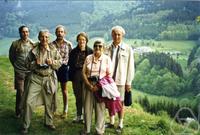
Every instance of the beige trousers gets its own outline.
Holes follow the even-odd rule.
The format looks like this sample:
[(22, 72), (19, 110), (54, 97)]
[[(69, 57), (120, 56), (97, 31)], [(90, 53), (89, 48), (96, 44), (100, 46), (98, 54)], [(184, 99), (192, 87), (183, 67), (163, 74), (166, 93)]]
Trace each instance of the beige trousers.
[(53, 100), (53, 94), (49, 94), (45, 88), (45, 84), (44, 84), (48, 78), (49, 77), (42, 77), (35, 74), (33, 74), (30, 81), (28, 88), (28, 91), (26, 99), (24, 105), (25, 103), (25, 108), (23, 118), (23, 124), (24, 128), (29, 128), (31, 121), (32, 112), (33, 112), (37, 105), (39, 105), (43, 104), (45, 108), (45, 121), (44, 119), (45, 124), (50, 125), (54, 124), (53, 123), (53, 108), (52, 104)]
[(97, 133), (99, 134), (103, 134), (105, 130), (104, 123), (105, 125), (104, 111), (105, 113), (105, 106), (104, 102), (98, 103), (93, 93), (94, 92), (91, 92), (86, 86), (85, 89), (85, 102), (84, 106), (85, 114), (84, 113), (85, 117), (85, 129), (87, 133), (90, 133), (91, 131), (92, 120), (93, 108), (95, 112), (95, 128)]

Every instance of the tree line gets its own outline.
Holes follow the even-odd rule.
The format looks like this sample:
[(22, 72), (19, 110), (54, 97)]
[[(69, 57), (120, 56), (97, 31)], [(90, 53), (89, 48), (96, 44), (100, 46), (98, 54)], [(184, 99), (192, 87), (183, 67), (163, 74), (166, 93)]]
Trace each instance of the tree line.
[[(0, 15), (2, 19), (0, 23), (0, 37), (16, 37), (18, 33), (16, 28), (17, 28), (22, 24), (28, 25), (31, 29), (31, 36), (35, 36), (40, 28), (46, 27), (50, 29), (60, 23), (67, 26), (71, 32), (70, 36), (80, 31), (84, 31), (88, 32), (91, 38), (98, 36), (104, 37), (106, 40), (110, 40), (110, 28), (115, 25), (121, 25), (127, 30), (126, 38), (133, 39), (141, 39), (172, 40), (195, 40), (200, 37), (199, 30), (199, 25), (195, 19), (199, 16), (200, 12), (199, 5), (200, 7), (200, 2), (196, 1), (130, 1), (117, 1), (113, 3), (113, 1), (81, 1), (77, 2), (69, 1), (64, 1), (55, 3), (55, 1), (47, 2), (40, 2), (40, 3), (27, 1), (29, 2), (21, 1), (23, 7), (16, 7), (16, 1), (6, 3), (1, 1), (0, 7), (1, 11)], [(62, 11), (58, 10), (62, 7)], [(45, 10), (41, 9), (45, 8)]]
[(157, 95), (172, 96), (176, 96), (182, 94), (185, 90), (185, 81), (183, 77), (183, 72), (181, 67), (180, 64), (173, 60), (173, 58), (168, 55), (164, 53), (160, 53), (156, 52), (157, 53), (150, 53), (143, 55), (143, 56), (136, 64), (136, 71), (135, 78), (133, 82), (134, 89), (135, 88), (145, 92)]
[[(104, 15), (101, 20), (94, 20), (90, 18), (97, 12), (93, 12), (82, 20), (91, 20), (90, 22), (86, 23), (88, 31), (97, 31), (101, 30), (107, 31), (111, 26), (116, 25), (122, 25), (127, 31), (127, 38), (143, 39), (170, 40), (194, 40), (198, 39), (200, 35), (199, 30), (199, 25), (195, 20), (199, 15), (200, 11), (199, 6), (200, 6), (200, 2), (194, 1), (160, 1), (162, 2), (156, 1), (142, 1), (138, 2), (132, 2), (127, 5), (127, 9), (123, 12), (117, 13), (109, 12)], [(105, 36), (109, 33), (105, 33), (104, 36)]]
[(139, 97), (137, 101), (144, 109), (146, 111), (154, 114), (158, 114), (162, 111), (168, 112), (167, 113), (170, 117), (175, 119), (178, 122), (182, 122), (184, 123), (186, 119), (184, 119), (189, 117), (194, 119), (200, 121), (198, 118), (199, 118), (200, 106), (199, 107), (200, 103), (199, 105), (200, 98), (198, 97), (196, 97), (192, 103), (189, 99), (185, 98), (178, 102), (179, 101), (176, 101), (168, 99), (160, 99), (155, 102), (152, 102), (152, 98), (150, 97), (145, 96), (143, 97)]

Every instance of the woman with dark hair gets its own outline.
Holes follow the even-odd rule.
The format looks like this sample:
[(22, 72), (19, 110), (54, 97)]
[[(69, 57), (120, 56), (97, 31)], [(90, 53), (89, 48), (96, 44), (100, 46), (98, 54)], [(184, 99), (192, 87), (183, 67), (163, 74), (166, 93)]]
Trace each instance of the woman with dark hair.
[(87, 46), (88, 41), (88, 37), (86, 33), (84, 32), (80, 32), (77, 36), (77, 40), (76, 40), (78, 44), (77, 45), (71, 52), (69, 58), (69, 63), (68, 61), (69, 69), (69, 77), (72, 82), (73, 89), (76, 101), (76, 106), (77, 110), (75, 120), (74, 118), (73, 122), (78, 123), (83, 122), (83, 116), (82, 118), (83, 108), (84, 97), (83, 88), (83, 79), (81, 75), (82, 74), (82, 70), (85, 59), (89, 54), (92, 54), (92, 49)]

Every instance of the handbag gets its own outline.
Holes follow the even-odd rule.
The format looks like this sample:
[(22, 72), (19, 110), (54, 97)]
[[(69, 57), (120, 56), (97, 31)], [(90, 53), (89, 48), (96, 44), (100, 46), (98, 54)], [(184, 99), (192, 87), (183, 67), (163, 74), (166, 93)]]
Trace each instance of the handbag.
[(124, 104), (126, 106), (131, 106), (132, 104), (132, 95), (131, 91), (125, 91)]

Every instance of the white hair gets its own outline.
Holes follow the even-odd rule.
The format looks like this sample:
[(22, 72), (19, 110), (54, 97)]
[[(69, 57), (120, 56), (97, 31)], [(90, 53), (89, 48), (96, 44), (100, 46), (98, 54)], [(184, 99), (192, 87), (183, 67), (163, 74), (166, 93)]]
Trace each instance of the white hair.
[(94, 45), (98, 44), (102, 44), (104, 47), (105, 43), (105, 42), (103, 38), (97, 38), (94, 43)]
[(44, 33), (48, 33), (49, 36), (50, 34), (50, 33), (48, 29), (43, 29), (39, 31), (38, 38)]
[(117, 25), (113, 27), (112, 26), (111, 33), (116, 30), (120, 30), (121, 31), (123, 35), (125, 35), (125, 31), (123, 27), (118, 25)]

